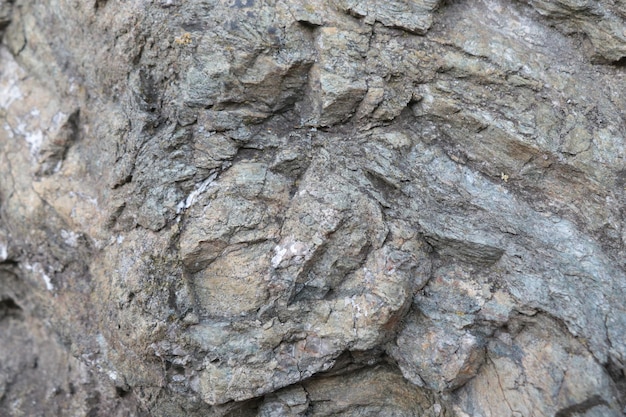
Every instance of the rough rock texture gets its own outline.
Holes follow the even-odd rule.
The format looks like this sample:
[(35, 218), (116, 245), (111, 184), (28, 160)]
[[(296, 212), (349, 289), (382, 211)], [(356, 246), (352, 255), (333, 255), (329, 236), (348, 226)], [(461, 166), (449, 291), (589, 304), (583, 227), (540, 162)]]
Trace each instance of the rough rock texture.
[(0, 0), (0, 414), (10, 416), (556, 416), (620, 416), (626, 413), (626, 191), (626, 3), (622, 0), (437, 1), (273, 0), (92, 0)]

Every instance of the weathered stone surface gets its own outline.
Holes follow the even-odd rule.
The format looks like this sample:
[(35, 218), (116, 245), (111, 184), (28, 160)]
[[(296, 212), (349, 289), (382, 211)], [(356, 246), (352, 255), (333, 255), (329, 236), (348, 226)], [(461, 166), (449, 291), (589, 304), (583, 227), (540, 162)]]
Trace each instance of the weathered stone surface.
[(7, 0), (3, 0), (0, 4), (0, 32), (10, 23), (13, 10), (12, 9), (12, 1)]
[(619, 61), (626, 56), (626, 33), (624, 29), (624, 20), (626, 16), (623, 2), (575, 0), (560, 0), (554, 1), (532, 0), (527, 2), (541, 14), (550, 17), (559, 29), (568, 34), (583, 34), (587, 36), (594, 51), (594, 57), (612, 62)]
[[(97, 369), (91, 366), (89, 355), (79, 358), (73, 356), (63, 340), (59, 340), (55, 332), (50, 329), (49, 324), (30, 314), (42, 315), (36, 300), (28, 300), (29, 289), (19, 279), (10, 267), (0, 269), (2, 288), (0, 294), (0, 365), (0, 405), (3, 415), (12, 416), (86, 415), (123, 417), (137, 415), (138, 406), (135, 400), (125, 396), (125, 392), (116, 389), (108, 380), (97, 376)], [(21, 300), (18, 305), (15, 300)]]
[(416, 34), (425, 34), (432, 24), (432, 13), (438, 6), (440, 0), (419, 0), (413, 1), (391, 0), (383, 4), (370, 0), (363, 1), (345, 0), (341, 0), (337, 2), (340, 9), (348, 13), (364, 19), (367, 23), (379, 22), (386, 26), (400, 28)]
[(459, 415), (520, 415), (593, 415), (616, 416), (622, 415), (618, 404), (619, 392), (606, 372), (576, 339), (563, 333), (559, 325), (542, 316), (531, 318), (512, 319), (510, 328), (496, 332), (493, 340), (489, 342), (486, 362), (479, 375), (454, 394), (458, 402), (455, 411)]
[(626, 408), (626, 213), (625, 3), (621, 1), (372, 1), (176, 0), (121, 2), (0, 0), (0, 395), (0, 409), (8, 415), (145, 416), (620, 416)]

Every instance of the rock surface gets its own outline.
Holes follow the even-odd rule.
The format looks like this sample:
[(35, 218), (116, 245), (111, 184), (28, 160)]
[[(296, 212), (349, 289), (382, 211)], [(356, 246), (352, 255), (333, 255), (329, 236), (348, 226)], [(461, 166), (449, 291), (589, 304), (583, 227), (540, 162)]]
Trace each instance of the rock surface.
[(7, 416), (587, 416), (620, 416), (626, 414), (626, 93), (626, 4), (622, 1), (479, 1), (165, 0), (146, 1), (0, 0), (0, 408)]

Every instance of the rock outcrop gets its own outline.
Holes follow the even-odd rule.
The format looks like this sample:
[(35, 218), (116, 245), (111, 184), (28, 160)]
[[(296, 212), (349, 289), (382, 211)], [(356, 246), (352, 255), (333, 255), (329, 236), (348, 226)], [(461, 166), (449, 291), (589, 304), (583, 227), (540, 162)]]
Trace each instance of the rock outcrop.
[(6, 416), (558, 416), (623, 416), (626, 410), (626, 5), (623, 0), (438, 1), (270, 0), (160, 0), (148, 1), (0, 0), (0, 411)]

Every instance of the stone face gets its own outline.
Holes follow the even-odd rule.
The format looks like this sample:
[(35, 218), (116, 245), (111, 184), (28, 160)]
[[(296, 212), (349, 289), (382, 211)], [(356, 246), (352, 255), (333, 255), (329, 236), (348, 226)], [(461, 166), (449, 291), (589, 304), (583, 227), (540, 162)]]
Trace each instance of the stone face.
[(626, 223), (626, 123), (624, 2), (616, 1), (302, 1), (236, 0), (96, 2), (0, 0), (0, 409), (9, 416), (330, 416), (621, 416), (626, 408)]
[[(618, 416), (622, 414), (617, 403), (619, 395), (605, 370), (591, 357), (577, 340), (557, 330), (559, 326), (541, 315), (530, 318), (520, 317), (521, 323), (516, 323), (513, 332), (497, 331), (487, 347), (487, 360), (479, 375), (454, 394), (458, 400), (455, 410), (459, 415), (561, 415), (568, 412), (574, 412), (580, 415), (595, 415)], [(546, 334), (548, 328), (551, 334)]]
[[(11, 267), (3, 266), (0, 272), (2, 287), (0, 294), (0, 366), (0, 395), (3, 414), (11, 416), (80, 415), (106, 415), (120, 417), (137, 415), (138, 406), (135, 400), (126, 396), (124, 391), (118, 390), (111, 384), (97, 377), (97, 370), (91, 366), (89, 355), (77, 359), (44, 321), (32, 315), (39, 307), (36, 300), (26, 301), (30, 291)], [(19, 306), (15, 300), (20, 300)]]
[(560, 30), (566, 33), (581, 33), (587, 36), (594, 50), (594, 58), (613, 62), (618, 61), (626, 56), (626, 32), (624, 32), (624, 4), (620, 2), (616, 3), (600, 1), (598, 2), (573, 0), (543, 1), (543, 0), (527, 2), (541, 14), (552, 18)]
[(414, 0), (410, 1), (398, 0), (393, 0), (380, 4), (374, 1), (368, 0), (364, 1), (342, 0), (337, 2), (341, 10), (361, 18), (370, 23), (379, 22), (386, 26), (403, 29), (410, 33), (414, 33), (422, 35), (426, 33), (431, 26), (433, 21), (432, 13), (438, 6), (439, 0)]

